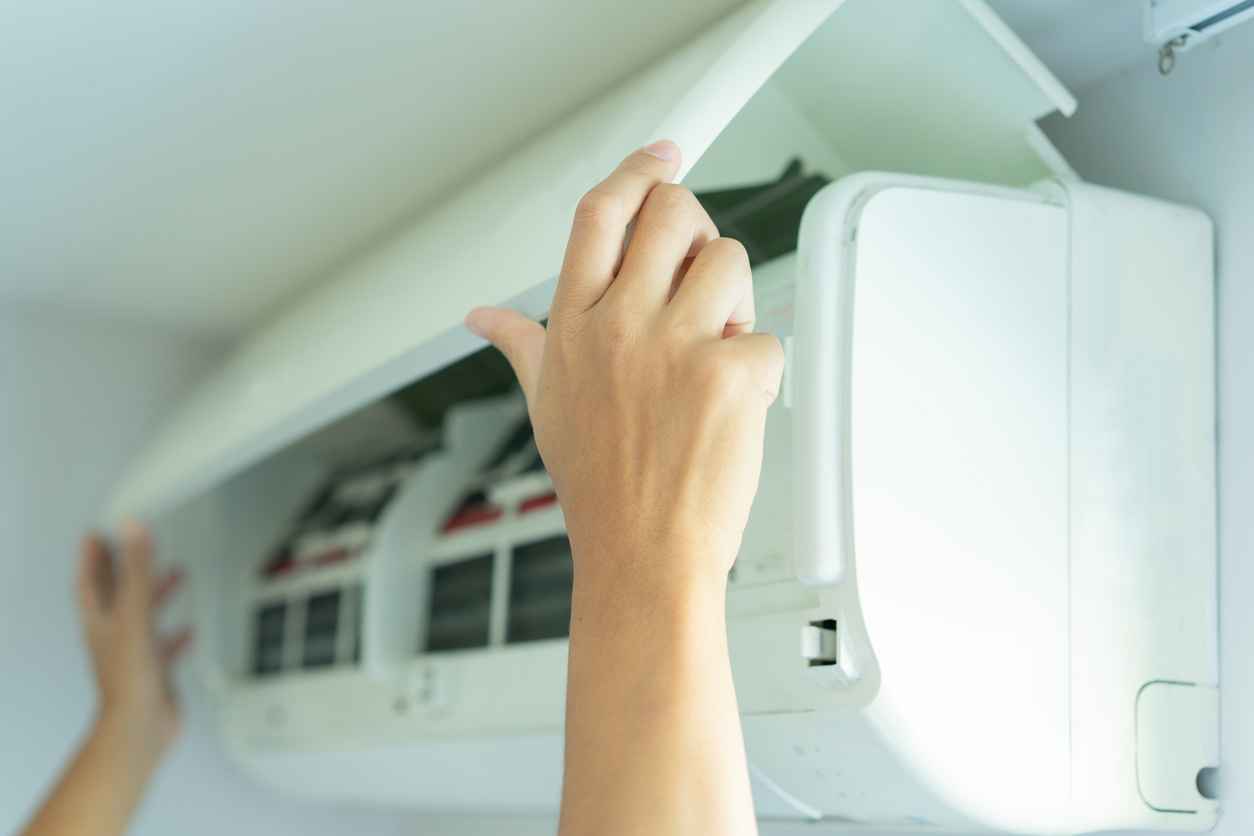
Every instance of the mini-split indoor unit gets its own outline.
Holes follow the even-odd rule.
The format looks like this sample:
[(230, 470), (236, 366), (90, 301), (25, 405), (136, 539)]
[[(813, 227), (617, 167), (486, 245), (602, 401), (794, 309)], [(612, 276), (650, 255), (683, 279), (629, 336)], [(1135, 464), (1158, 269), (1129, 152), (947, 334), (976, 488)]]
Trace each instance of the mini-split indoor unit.
[(506, 364), (459, 325), (471, 305), (504, 302), (540, 319), (546, 311), (574, 203), (628, 150), (662, 136), (685, 150), (685, 178), (726, 233), (743, 236), (754, 259), (759, 328), (780, 335), (789, 356), (781, 396), (770, 412), (760, 490), (728, 585), (728, 631), (758, 814), (764, 819), (815, 820), (815, 832), (852, 826), (1057, 833), (1114, 829), (1206, 831), (1218, 816), (1205, 779), (1218, 762), (1212, 229), (1199, 211), (1080, 183), (1034, 122), (1075, 102), (982, 2), (918, 3), (909, 17), (877, 0), (754, 3), (523, 149), (385, 249), (299, 301), (248, 340), (184, 403), (118, 488), (110, 515), (150, 518), (163, 549), (190, 563), (199, 671), (233, 755), (257, 780), (290, 793), (441, 811), (552, 814), (559, 801), (571, 563), (562, 515)]

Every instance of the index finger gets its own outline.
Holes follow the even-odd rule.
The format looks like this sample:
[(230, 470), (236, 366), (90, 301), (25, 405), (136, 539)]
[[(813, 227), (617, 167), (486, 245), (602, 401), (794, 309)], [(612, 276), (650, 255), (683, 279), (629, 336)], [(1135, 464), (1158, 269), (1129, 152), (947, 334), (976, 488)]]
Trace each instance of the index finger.
[(152, 566), (153, 558), (153, 546), (150, 532), (136, 521), (129, 520), (122, 526), (122, 574), (118, 592), (119, 603), (128, 616), (146, 621), (152, 610), (153, 588)]
[(628, 226), (639, 211), (650, 191), (660, 183), (669, 182), (679, 170), (680, 150), (675, 143), (663, 139), (637, 151), (623, 160), (608, 177), (585, 194), (577, 206), (550, 318), (586, 311), (597, 303), (615, 278), (623, 252)]

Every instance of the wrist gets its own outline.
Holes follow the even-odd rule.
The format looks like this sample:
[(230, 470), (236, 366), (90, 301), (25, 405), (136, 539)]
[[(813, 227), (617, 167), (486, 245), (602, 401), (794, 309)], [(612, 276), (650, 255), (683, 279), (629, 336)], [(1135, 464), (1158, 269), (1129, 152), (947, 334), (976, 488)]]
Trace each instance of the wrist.
[(154, 718), (116, 705), (106, 704), (100, 710), (95, 719), (91, 732), (92, 739), (109, 752), (112, 760), (126, 767), (126, 772), (142, 780), (146, 780), (161, 762), (172, 741), (170, 737), (153, 728)]
[(572, 540), (575, 565), (572, 593), (572, 634), (602, 634), (620, 637), (627, 641), (639, 641), (649, 636), (656, 636), (668, 642), (676, 642), (686, 636), (724, 631), (727, 576), (714, 557), (692, 550), (680, 551), (678, 547), (603, 547), (594, 552), (587, 541)]
[(576, 562), (572, 590), (572, 607), (576, 614), (597, 614), (601, 617), (628, 621), (643, 617), (670, 621), (715, 618), (722, 620), (724, 616), (727, 581), (725, 573), (679, 566), (653, 565), (651, 561), (605, 560), (609, 565), (592, 565), (593, 561)]
[(594, 593), (605, 587), (620, 594), (668, 595), (674, 597), (697, 596), (716, 593), (720, 601), (726, 590), (727, 576), (740, 543), (725, 543), (691, 526), (654, 524), (641, 520), (627, 520), (617, 524), (600, 519), (589, 525), (581, 525), (568, 515), (568, 535), (576, 568), (575, 581)]

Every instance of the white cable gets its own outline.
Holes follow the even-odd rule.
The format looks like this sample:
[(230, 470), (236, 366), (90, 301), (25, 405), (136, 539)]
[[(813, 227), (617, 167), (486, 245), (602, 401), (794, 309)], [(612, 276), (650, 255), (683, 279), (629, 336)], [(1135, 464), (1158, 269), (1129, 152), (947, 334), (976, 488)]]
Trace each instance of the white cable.
[(789, 793), (771, 779), (751, 761), (748, 765), (751, 774), (763, 785), (784, 802), (810, 821), (819, 821), (825, 816), (821, 811)]

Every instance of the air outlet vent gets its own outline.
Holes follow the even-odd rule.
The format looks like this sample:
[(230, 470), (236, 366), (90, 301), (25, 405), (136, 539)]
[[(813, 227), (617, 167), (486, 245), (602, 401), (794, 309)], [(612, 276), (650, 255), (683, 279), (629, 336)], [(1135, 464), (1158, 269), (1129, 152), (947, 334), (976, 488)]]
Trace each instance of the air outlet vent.
[(567, 637), (569, 633), (573, 568), (569, 543), (565, 536), (557, 536), (515, 547), (511, 572), (507, 642), (514, 643)]
[(257, 611), (256, 615), (253, 672), (257, 677), (276, 674), (281, 670), (287, 608), (285, 603), (263, 605)]
[(493, 566), (494, 554), (487, 553), (482, 555), (436, 567), (432, 572), (426, 647), (427, 653), (481, 647), (488, 645), (489, 635)]
[(315, 668), (331, 666), (335, 663), (341, 597), (339, 589), (312, 595), (306, 603), (302, 657), (302, 668)]

